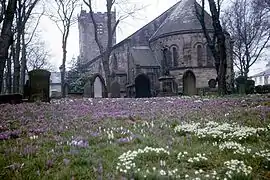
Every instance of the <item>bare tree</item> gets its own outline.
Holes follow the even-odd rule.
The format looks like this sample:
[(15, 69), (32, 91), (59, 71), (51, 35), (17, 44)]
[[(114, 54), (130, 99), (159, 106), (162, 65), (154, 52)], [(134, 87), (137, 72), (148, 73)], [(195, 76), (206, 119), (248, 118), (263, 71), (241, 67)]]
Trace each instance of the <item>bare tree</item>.
[(53, 65), (49, 62), (50, 55), (50, 51), (46, 48), (46, 46), (45, 42), (37, 36), (27, 45), (26, 59), (27, 57), (27, 71), (30, 71), (36, 69), (45, 69), (51, 71), (55, 70), (54, 69)]
[[(98, 25), (95, 18), (94, 19), (93, 2), (95, 0), (83, 0), (84, 2), (88, 7), (90, 11), (90, 16), (93, 23), (94, 30), (95, 34), (95, 40), (98, 46), (102, 61), (103, 69), (104, 70), (107, 87), (108, 92), (110, 92), (110, 81), (111, 83), (110, 73), (109, 62), (111, 53), (113, 49), (113, 38), (117, 28), (120, 22), (130, 16), (132, 16), (137, 12), (142, 9), (144, 8), (142, 7), (137, 8), (136, 6), (131, 9), (120, 7), (124, 5), (126, 5), (130, 2), (126, 0), (117, 2), (116, 0), (105, 0), (106, 2), (106, 7), (107, 13), (106, 11), (107, 19), (107, 23), (106, 21), (107, 27), (107, 44), (102, 44), (102, 42), (98, 33)], [(114, 23), (113, 17), (113, 13), (112, 8), (116, 6), (117, 4), (123, 12), (123, 13)]]
[(1, 6), (1, 13), (0, 23), (2, 23), (2, 26), (0, 40), (0, 94), (2, 90), (3, 80), (4, 70), (6, 62), (6, 61), (8, 58), (8, 51), (13, 42), (12, 24), (13, 22), (14, 16), (16, 9), (16, 4), (17, 0), (9, 0), (7, 5), (6, 7), (6, 2), (7, 1), (3, 0)]
[[(30, 16), (28, 23), (26, 23), (24, 30), (23, 34), (22, 32), (21, 53), (21, 65), (20, 84), (21, 92), (23, 92), (24, 86), (25, 81), (26, 71), (28, 71), (27, 66), (27, 62), (28, 58), (31, 62), (32, 59), (30, 59), (29, 54), (28, 56), (30, 50), (31, 51), (35, 43), (36, 42), (40, 40), (36, 35), (37, 35), (37, 32), (36, 32), (42, 16), (44, 15), (44, 10), (43, 8), (43, 12)], [(43, 53), (45, 46), (40, 46), (40, 51), (37, 53)], [(33, 44), (32, 42), (33, 38), (35, 40), (36, 40)]]
[(226, 80), (227, 59), (226, 48), (226, 40), (225, 33), (221, 25), (220, 18), (221, 0), (217, 0), (217, 2), (214, 1), (216, 0), (208, 0), (209, 5), (212, 19), (212, 23), (214, 30), (213, 35), (210, 35), (210, 34), (205, 24), (205, 0), (202, 0), (202, 5), (201, 12), (198, 6), (198, 5), (195, 0), (195, 4), (196, 14), (198, 19), (202, 27), (208, 46), (211, 50), (212, 53), (215, 60), (215, 65), (217, 73), (218, 86), (218, 90), (220, 95), (224, 95), (227, 93)]
[[(14, 66), (13, 81), (13, 92), (19, 92), (20, 90), (20, 73), (21, 67), (20, 62), (21, 52), (22, 36), (24, 36), (25, 28), (25, 26), (33, 10), (36, 7), (37, 3), (41, 0), (18, 0), (18, 5), (16, 15), (16, 27), (17, 31), (16, 34), (16, 38), (15, 55), (13, 59)], [(25, 70), (25, 59), (22, 59), (23, 66), (23, 70)], [(22, 87), (21, 90), (23, 89)]]
[(224, 22), (226, 29), (231, 35), (234, 40), (234, 64), (240, 72), (242, 76), (248, 77), (249, 69), (259, 60), (260, 60), (264, 52), (269, 45), (270, 39), (270, 28), (269, 21), (270, 17), (262, 10), (257, 8), (252, 1), (244, 0), (233, 0), (232, 4), (224, 14)]
[(55, 6), (57, 7), (52, 6), (54, 12), (49, 12), (53, 14), (48, 14), (51, 20), (55, 23), (62, 35), (62, 65), (60, 66), (61, 74), (61, 87), (62, 97), (65, 97), (65, 92), (64, 88), (65, 84), (66, 62), (67, 56), (67, 44), (71, 26), (76, 22), (76, 18), (74, 16), (74, 11), (78, 4), (78, 0), (55, 0)]

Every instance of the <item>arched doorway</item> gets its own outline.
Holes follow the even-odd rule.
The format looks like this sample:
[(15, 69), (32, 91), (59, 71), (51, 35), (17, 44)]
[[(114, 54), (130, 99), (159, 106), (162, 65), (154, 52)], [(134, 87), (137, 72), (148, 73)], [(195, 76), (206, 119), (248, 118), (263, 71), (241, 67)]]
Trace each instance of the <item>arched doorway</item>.
[(150, 85), (150, 81), (148, 76), (144, 74), (142, 74), (138, 75), (135, 79), (135, 86), (136, 98), (147, 98), (151, 97)]
[(94, 85), (94, 97), (97, 98), (102, 98), (102, 93), (103, 89), (102, 88), (102, 84), (101, 80), (98, 76), (95, 78)]
[(191, 71), (186, 71), (183, 76), (183, 89), (184, 95), (195, 95), (196, 93), (196, 78), (193, 72)]

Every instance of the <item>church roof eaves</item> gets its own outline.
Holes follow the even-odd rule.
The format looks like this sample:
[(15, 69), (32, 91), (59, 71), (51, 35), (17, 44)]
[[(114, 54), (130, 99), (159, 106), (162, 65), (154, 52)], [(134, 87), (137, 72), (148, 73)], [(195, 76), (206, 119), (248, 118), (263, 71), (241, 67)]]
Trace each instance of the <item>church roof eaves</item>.
[[(199, 33), (203, 33), (203, 30), (198, 29), (196, 30), (186, 30), (178, 31), (170, 32), (160, 35), (161, 36), (151, 38), (149, 41), (152, 42), (158, 39), (174, 35), (184, 34)], [(207, 29), (208, 32), (212, 33), (215, 31), (212, 29)]]

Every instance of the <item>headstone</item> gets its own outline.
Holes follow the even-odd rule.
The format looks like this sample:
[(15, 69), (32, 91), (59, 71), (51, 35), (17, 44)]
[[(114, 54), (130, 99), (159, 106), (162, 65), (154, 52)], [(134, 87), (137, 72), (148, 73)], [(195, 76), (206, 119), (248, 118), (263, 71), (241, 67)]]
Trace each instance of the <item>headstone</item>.
[(117, 81), (113, 81), (115, 82), (112, 82), (111, 87), (111, 98), (120, 98), (120, 85)]
[(27, 80), (24, 86), (23, 94), (23, 98), (25, 99), (29, 99), (30, 89), (30, 87), (29, 80)]
[(211, 88), (215, 88), (217, 84), (216, 80), (214, 79), (210, 79), (208, 82), (209, 87)]
[(69, 91), (69, 87), (67, 83), (64, 85), (64, 90), (66, 97), (68, 95)]
[(84, 90), (83, 97), (90, 98), (91, 96), (91, 86), (90, 82), (86, 83), (84, 86)]
[(23, 97), (21, 94), (11, 94), (3, 95), (5, 94), (1, 95), (0, 93), (0, 104), (7, 104), (5, 103), (14, 104), (18, 104), (24, 102), (22, 101)]
[(50, 82), (50, 77), (51, 73), (50, 72), (46, 70), (38, 69), (39, 70), (34, 70), (29, 72), (29, 100), (32, 101), (38, 101), (49, 102), (50, 100), (49, 92), (50, 92), (49, 88)]
[(168, 96), (173, 96), (177, 95), (176, 85), (177, 85), (174, 80), (174, 77), (172, 76), (161, 76), (159, 79), (161, 92), (159, 92), (158, 96), (163, 96), (161, 97)]
[(246, 94), (246, 81), (247, 81), (246, 77), (242, 76), (239, 76), (235, 79), (237, 88), (239, 94), (244, 95), (242, 94)]
[(97, 98), (102, 98), (102, 83), (100, 78), (98, 77), (96, 77), (94, 83), (94, 97)]

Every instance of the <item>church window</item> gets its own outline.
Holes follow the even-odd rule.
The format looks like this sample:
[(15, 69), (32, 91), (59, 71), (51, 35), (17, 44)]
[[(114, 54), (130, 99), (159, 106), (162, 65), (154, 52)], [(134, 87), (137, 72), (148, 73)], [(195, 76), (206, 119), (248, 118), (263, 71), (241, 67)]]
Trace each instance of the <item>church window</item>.
[(178, 65), (178, 48), (175, 46), (173, 46), (172, 49), (172, 65), (175, 67), (179, 66)]
[(198, 65), (199, 67), (203, 66), (203, 58), (202, 47), (203, 46), (199, 45), (197, 47), (197, 57)]
[(103, 24), (97, 24), (97, 33), (99, 34), (103, 34), (104, 33), (104, 29)]
[(168, 49), (170, 48), (165, 48), (163, 51), (164, 61), (163, 62), (163, 66), (168, 68), (172, 67), (172, 54), (170, 50)]

